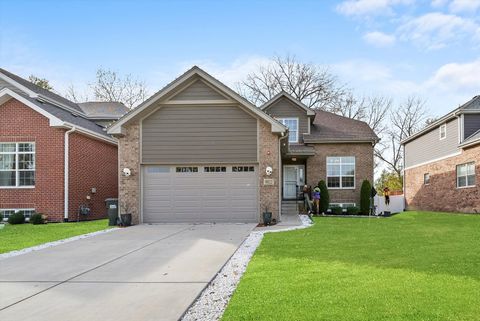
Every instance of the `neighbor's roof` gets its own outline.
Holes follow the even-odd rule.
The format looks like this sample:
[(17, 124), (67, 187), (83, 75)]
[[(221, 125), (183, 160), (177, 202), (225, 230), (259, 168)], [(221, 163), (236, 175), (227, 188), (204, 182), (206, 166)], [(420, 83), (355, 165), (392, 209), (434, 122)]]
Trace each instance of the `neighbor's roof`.
[(129, 110), (123, 103), (119, 102), (85, 102), (83, 103), (78, 103), (78, 105), (82, 110), (89, 118), (102, 119), (117, 119), (126, 114)]
[(79, 105), (48, 90), (42, 88), (18, 76), (0, 68), (0, 79), (6, 84), (7, 82), (9, 86), (0, 84), (0, 90), (7, 96), (13, 96), (18, 95), (18, 99), (23, 99), (30, 104), (32, 104), (37, 108), (47, 113), (44, 115), (50, 115), (62, 122), (64, 122), (66, 127), (70, 127), (75, 126), (81, 129), (82, 128), (96, 136), (100, 137), (112, 142), (116, 141), (111, 136), (107, 134), (103, 127), (95, 123), (82, 109)]
[(313, 123), (311, 125), (310, 135), (304, 135), (304, 142), (306, 143), (353, 142), (376, 142), (380, 140), (367, 123), (338, 115), (333, 113), (319, 110), (317, 110)]
[(401, 141), (402, 144), (405, 144), (424, 134), (426, 134), (440, 125), (456, 117), (461, 114), (472, 113), (480, 113), (480, 95), (477, 95), (462, 105), (445, 115), (441, 117), (420, 131), (408, 137)]

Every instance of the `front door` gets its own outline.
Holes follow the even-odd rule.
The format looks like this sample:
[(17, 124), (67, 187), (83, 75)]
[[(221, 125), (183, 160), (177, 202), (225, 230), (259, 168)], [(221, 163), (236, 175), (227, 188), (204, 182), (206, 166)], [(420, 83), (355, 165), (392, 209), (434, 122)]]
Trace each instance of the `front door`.
[(296, 199), (298, 191), (298, 187), (302, 187), (305, 183), (305, 165), (283, 165), (283, 199)]

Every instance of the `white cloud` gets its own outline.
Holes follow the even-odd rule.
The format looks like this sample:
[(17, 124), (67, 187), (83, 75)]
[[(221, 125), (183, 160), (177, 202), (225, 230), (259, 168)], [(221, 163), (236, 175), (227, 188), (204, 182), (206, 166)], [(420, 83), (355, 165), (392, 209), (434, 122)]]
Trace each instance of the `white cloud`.
[(418, 45), (427, 49), (439, 49), (444, 47), (451, 43), (468, 37), (472, 37), (477, 40), (480, 40), (480, 27), (475, 21), (454, 15), (436, 12), (429, 13), (407, 21), (398, 28), (402, 40), (412, 41)]
[(438, 89), (459, 92), (467, 92), (480, 94), (480, 58), (471, 62), (461, 63), (449, 63), (440, 67), (426, 83), (426, 86), (430, 88), (440, 88)]
[(435, 8), (443, 7), (444, 6), (447, 4), (448, 0), (432, 0), (431, 2), (431, 6)]
[(393, 7), (397, 5), (407, 5), (413, 3), (413, 0), (348, 0), (341, 3), (336, 7), (337, 11), (345, 15), (350, 16), (377, 15), (389, 15), (393, 14)]
[(395, 43), (396, 39), (394, 35), (390, 35), (382, 32), (376, 31), (372, 32), (371, 32), (364, 34), (363, 38), (366, 42), (372, 45), (379, 47), (387, 47), (392, 45)]
[(449, 4), (449, 9), (453, 12), (459, 13), (460, 12), (474, 12), (480, 8), (480, 0), (454, 0)]

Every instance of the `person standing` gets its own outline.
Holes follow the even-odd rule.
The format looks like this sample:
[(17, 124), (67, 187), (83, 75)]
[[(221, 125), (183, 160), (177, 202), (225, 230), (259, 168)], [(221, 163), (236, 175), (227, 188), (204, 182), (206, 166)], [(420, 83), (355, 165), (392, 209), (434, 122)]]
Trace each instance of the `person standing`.
[(390, 203), (390, 191), (388, 187), (385, 187), (383, 192), (384, 192), (385, 201), (385, 205), (387, 205), (387, 207)]
[(320, 187), (318, 185), (314, 188), (313, 193), (313, 198), (315, 206), (317, 216), (319, 213), (320, 215), (319, 210), (320, 210), (319, 207), (320, 199), (321, 195), (320, 191)]

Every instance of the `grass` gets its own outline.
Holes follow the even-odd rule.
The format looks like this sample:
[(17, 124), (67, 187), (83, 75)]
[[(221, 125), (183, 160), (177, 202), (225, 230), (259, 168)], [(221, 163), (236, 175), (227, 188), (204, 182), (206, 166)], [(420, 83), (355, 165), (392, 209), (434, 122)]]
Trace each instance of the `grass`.
[(29, 247), (45, 243), (101, 230), (108, 228), (108, 220), (103, 219), (101, 220), (73, 223), (52, 223), (40, 225), (27, 224), (13, 225), (8, 225), (0, 230), (0, 253), (4, 253)]
[(387, 219), (316, 218), (314, 226), (308, 229), (288, 232), (267, 234), (257, 250), (227, 308), (222, 321), (256, 320), (303, 320), (346, 320), (351, 321), (362, 320), (423, 320), (480, 320), (480, 215), (469, 215), (423, 212), (406, 212)]

